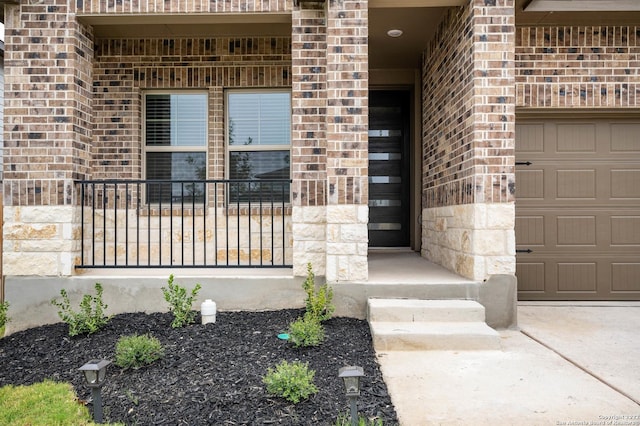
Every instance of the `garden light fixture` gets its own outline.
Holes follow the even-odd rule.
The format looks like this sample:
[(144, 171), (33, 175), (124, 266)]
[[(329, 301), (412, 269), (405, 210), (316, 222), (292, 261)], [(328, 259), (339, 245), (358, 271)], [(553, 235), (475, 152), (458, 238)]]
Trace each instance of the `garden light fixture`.
[(82, 371), (85, 381), (85, 385), (91, 388), (92, 394), (94, 421), (97, 423), (102, 423), (103, 419), (103, 415), (101, 393), (101, 388), (104, 384), (106, 380), (106, 370), (111, 361), (105, 360), (94, 359), (89, 361), (78, 369)]
[(346, 395), (350, 403), (351, 417), (351, 422), (352, 426), (357, 426), (358, 422), (357, 404), (357, 400), (360, 395), (361, 379), (364, 375), (363, 367), (357, 366), (347, 366), (339, 369), (339, 377), (343, 379)]

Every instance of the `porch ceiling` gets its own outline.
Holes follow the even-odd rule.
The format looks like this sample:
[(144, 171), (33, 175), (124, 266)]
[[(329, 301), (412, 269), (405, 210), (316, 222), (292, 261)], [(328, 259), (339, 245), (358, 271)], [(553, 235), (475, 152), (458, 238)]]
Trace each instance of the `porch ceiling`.
[[(448, 7), (456, 7), (467, 0), (370, 0), (369, 21), (370, 69), (403, 69), (420, 67), (422, 53), (432, 38), (439, 23)], [(284, 13), (243, 14), (234, 15), (220, 14), (182, 15), (79, 16), (80, 20), (93, 26), (96, 38), (186, 37), (213, 36), (285, 36), (291, 34), (291, 15)], [(636, 25), (640, 20), (640, 12), (522, 12), (530, 0), (516, 0), (516, 25)], [(403, 35), (398, 38), (389, 37), (386, 32), (391, 29), (402, 29)]]

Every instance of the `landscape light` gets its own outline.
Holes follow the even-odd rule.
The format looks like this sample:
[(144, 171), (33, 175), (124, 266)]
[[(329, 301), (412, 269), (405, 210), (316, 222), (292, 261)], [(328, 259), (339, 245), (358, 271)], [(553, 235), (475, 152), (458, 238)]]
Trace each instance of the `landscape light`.
[(339, 369), (339, 377), (343, 379), (345, 389), (345, 393), (350, 403), (351, 415), (351, 422), (352, 426), (358, 426), (357, 400), (360, 395), (361, 379), (364, 375), (363, 367), (357, 366), (347, 366)]
[(106, 381), (106, 372), (107, 366), (111, 364), (111, 361), (105, 360), (94, 359), (89, 361), (78, 369), (82, 372), (84, 377), (85, 385), (91, 388), (92, 394), (94, 421), (97, 423), (102, 423), (103, 419), (103, 414), (101, 392), (101, 388)]

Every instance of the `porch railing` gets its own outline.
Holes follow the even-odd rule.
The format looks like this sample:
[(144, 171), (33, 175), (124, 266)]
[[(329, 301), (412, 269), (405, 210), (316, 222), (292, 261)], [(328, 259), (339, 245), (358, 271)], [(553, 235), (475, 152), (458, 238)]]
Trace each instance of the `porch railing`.
[(81, 205), (81, 261), (76, 268), (147, 268), (194, 267), (202, 268), (259, 267), (291, 267), (291, 228), (289, 198), (291, 181), (280, 179), (250, 180), (96, 180), (78, 181)]

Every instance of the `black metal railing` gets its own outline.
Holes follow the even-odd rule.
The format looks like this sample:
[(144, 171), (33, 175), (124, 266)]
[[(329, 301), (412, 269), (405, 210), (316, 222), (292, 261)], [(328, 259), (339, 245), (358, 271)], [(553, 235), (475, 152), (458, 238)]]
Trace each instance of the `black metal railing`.
[(291, 267), (290, 211), (289, 202), (291, 181), (280, 179), (251, 180), (96, 180), (78, 181), (81, 207), (81, 262), (76, 268), (157, 268), (180, 267)]

